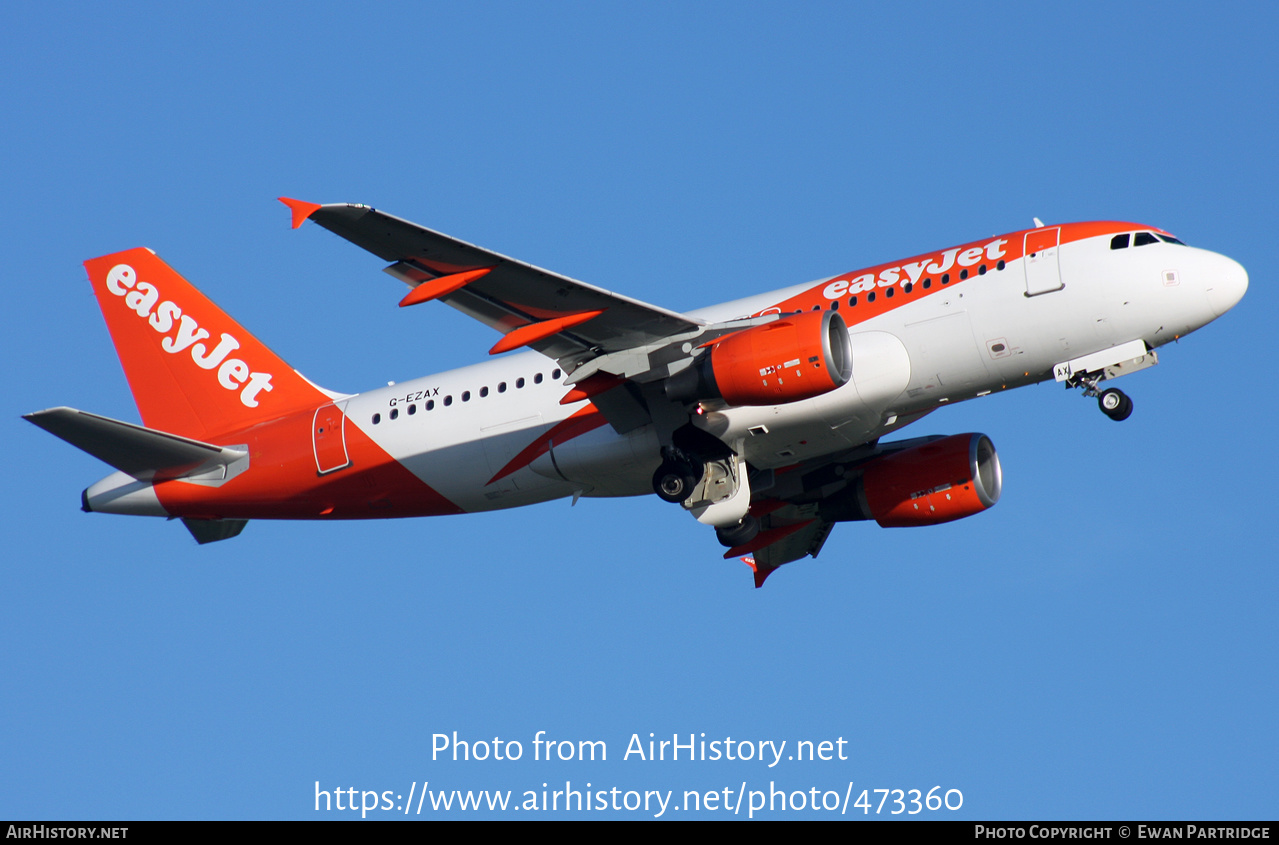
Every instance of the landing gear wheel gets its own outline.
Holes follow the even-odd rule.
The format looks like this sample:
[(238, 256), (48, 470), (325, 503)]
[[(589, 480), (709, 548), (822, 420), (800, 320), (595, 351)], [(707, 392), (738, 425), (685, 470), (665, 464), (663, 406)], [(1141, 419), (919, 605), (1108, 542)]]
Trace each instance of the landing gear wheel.
[(679, 503), (688, 498), (697, 482), (698, 478), (693, 467), (685, 463), (663, 462), (653, 476), (652, 484), (654, 492), (664, 501), (672, 503)]
[(716, 536), (721, 545), (731, 548), (749, 543), (759, 534), (760, 527), (757, 519), (748, 513), (737, 525), (716, 529)]
[(1122, 421), (1128, 418), (1133, 410), (1132, 400), (1120, 390), (1112, 388), (1101, 392), (1098, 398), (1098, 404), (1101, 411), (1113, 420)]

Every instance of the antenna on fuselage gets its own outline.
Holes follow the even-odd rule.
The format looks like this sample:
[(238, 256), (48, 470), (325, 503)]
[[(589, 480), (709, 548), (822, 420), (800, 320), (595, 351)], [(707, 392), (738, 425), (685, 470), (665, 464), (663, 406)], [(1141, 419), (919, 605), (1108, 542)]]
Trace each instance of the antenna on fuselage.
[(1037, 217), (1033, 217), (1032, 219), (1034, 223), (1036, 228), (1044, 228), (1044, 223)]

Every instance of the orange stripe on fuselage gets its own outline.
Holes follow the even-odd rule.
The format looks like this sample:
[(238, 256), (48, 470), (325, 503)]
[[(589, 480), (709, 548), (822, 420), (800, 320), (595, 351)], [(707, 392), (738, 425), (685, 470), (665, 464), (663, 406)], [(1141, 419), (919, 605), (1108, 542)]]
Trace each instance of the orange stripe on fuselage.
[(605, 425), (607, 421), (599, 410), (593, 404), (589, 404), (554, 426), (523, 449), (486, 483), (491, 484), (527, 466), (543, 454), (549, 451), (553, 443), (562, 443)]

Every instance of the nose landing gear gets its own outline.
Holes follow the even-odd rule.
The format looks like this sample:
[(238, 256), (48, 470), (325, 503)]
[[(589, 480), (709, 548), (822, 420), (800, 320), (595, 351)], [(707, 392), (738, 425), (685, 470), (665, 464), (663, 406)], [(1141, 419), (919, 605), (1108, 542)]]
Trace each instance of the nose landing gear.
[(1117, 421), (1123, 421), (1131, 415), (1133, 408), (1133, 401), (1119, 389), (1111, 388), (1101, 392), (1098, 397), (1098, 404), (1101, 411), (1111, 419)]
[(1154, 350), (1149, 348), (1144, 340), (1139, 338), (1104, 350), (1053, 365), (1053, 373), (1056, 381), (1065, 383), (1068, 388), (1080, 389), (1086, 397), (1097, 398), (1100, 410), (1114, 421), (1123, 421), (1131, 415), (1133, 408), (1133, 401), (1120, 390), (1112, 388), (1102, 389), (1098, 386), (1101, 382), (1157, 365), (1159, 357)]
[(1123, 392), (1116, 388), (1099, 389), (1099, 385), (1103, 378), (1101, 373), (1088, 374), (1084, 373), (1077, 373), (1065, 381), (1068, 388), (1081, 389), (1085, 397), (1097, 397), (1099, 409), (1112, 420), (1119, 421), (1126, 420), (1132, 413), (1134, 405), (1131, 399)]

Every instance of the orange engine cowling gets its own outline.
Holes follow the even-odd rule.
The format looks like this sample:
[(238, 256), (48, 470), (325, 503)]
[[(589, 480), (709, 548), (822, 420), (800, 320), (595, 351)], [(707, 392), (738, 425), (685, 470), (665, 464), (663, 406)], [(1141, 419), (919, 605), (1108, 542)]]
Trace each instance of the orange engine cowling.
[(983, 434), (971, 433), (950, 436), (877, 458), (866, 465), (847, 498), (830, 504), (828, 519), (873, 519), (884, 527), (898, 527), (934, 525), (967, 517), (993, 506), (1000, 497), (1002, 485), (1001, 467), (993, 443)]
[(775, 405), (811, 398), (829, 392), (847, 383), (852, 373), (851, 346), (846, 325), (842, 317), (835, 311), (811, 311), (784, 317), (773, 322), (734, 333), (714, 342), (693, 365), (669, 379), (666, 388), (668, 396), (679, 401), (720, 398), (733, 405)]

